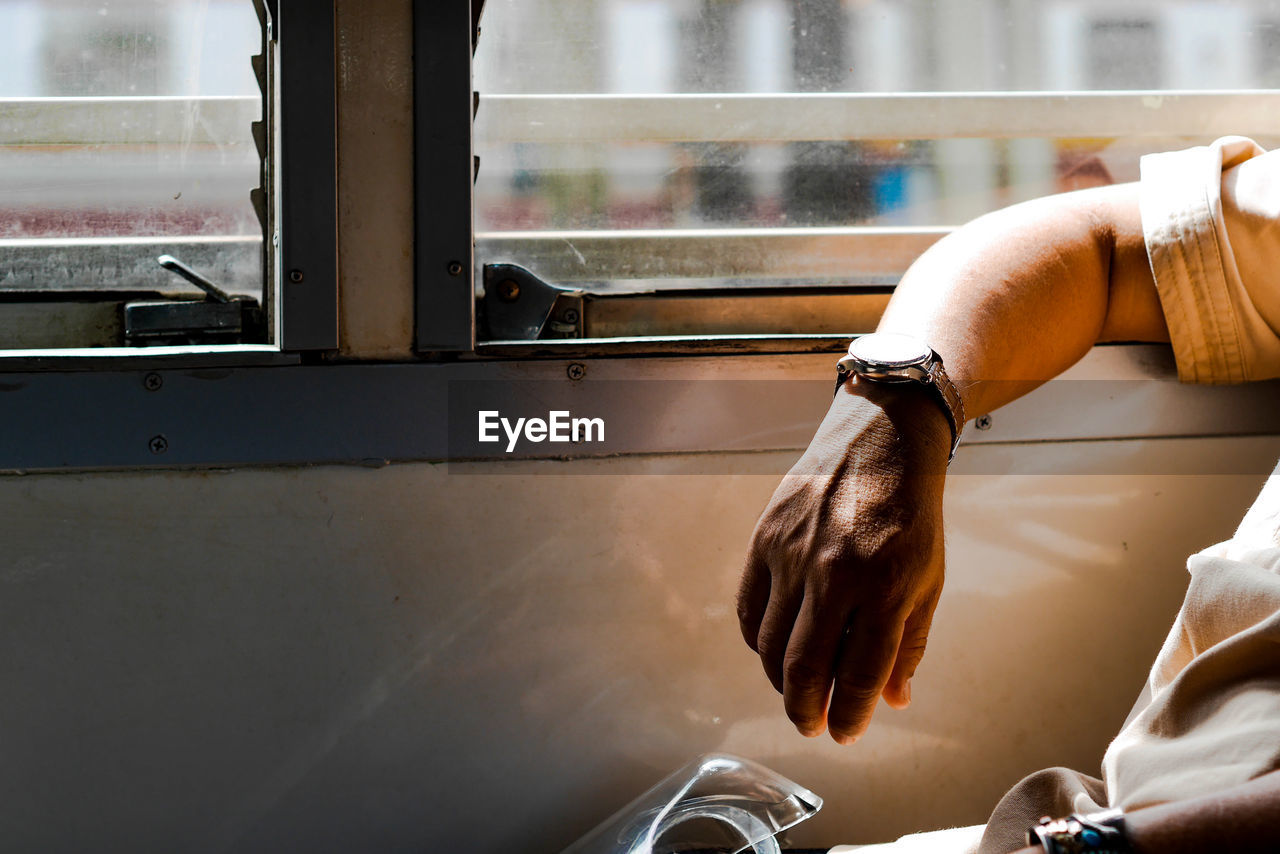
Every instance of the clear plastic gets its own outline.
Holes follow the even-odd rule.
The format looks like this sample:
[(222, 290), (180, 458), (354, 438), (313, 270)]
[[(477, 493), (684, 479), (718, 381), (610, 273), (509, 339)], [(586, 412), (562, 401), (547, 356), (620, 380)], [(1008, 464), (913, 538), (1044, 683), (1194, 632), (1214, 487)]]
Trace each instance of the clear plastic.
[(702, 756), (670, 775), (565, 850), (564, 854), (675, 854), (689, 851), (766, 854), (779, 854), (776, 835), (816, 814), (823, 804), (821, 797), (755, 762), (726, 754), (710, 754)]

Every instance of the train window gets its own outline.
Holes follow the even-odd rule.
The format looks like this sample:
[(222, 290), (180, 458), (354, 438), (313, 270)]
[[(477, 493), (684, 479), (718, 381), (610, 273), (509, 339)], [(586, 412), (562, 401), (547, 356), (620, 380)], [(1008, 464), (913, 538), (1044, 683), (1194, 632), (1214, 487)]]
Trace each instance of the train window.
[[(263, 118), (263, 97), (250, 57), (262, 52), (263, 31), (252, 3), (239, 0), (176, 3), (136, 0), (81, 0), (58, 3), (0, 0), (0, 26), (10, 47), (0, 58), (0, 291), (0, 348), (87, 347), (155, 343), (265, 342), (263, 236), (266, 219), (262, 162), (252, 126)], [(193, 302), (202, 301), (183, 322), (182, 309), (148, 304)]]
[[(57, 0), (0, 0), (0, 22), (9, 46), (0, 57), (0, 350), (11, 355), (105, 347), (128, 353), (162, 346), (258, 348), (265, 352), (288, 343), (289, 286), (276, 287), (277, 270), (301, 268), (298, 255), (335, 256), (332, 201), (324, 222), (324, 170), (332, 196), (332, 147), (314, 141), (334, 138), (334, 116), (319, 107), (332, 92), (332, 10), (294, 0)], [(324, 304), (336, 291), (334, 258), (319, 258), (307, 266), (310, 294), (320, 300), (319, 310), (293, 309), (312, 328), (293, 335), (303, 349), (332, 347)], [(284, 63), (278, 47), (282, 11), (294, 14), (295, 46)], [(276, 99), (301, 106), (282, 132)], [(284, 163), (290, 140), (306, 136), (308, 145)], [(289, 240), (290, 216), (307, 223)]]
[[(483, 276), (481, 339), (854, 333), (872, 327), (896, 279), (917, 255), (952, 227), (989, 210), (1048, 193), (1135, 179), (1142, 153), (1200, 143), (1227, 133), (1249, 134), (1270, 147), (1280, 138), (1277, 93), (1261, 91), (1275, 82), (1280, 60), (1274, 49), (1278, 0), (1108, 0), (962, 0), (864, 0), (489, 0), (476, 60), (478, 177), (476, 188), (477, 266)], [(546, 285), (562, 296), (540, 326), (515, 323), (503, 299)]]

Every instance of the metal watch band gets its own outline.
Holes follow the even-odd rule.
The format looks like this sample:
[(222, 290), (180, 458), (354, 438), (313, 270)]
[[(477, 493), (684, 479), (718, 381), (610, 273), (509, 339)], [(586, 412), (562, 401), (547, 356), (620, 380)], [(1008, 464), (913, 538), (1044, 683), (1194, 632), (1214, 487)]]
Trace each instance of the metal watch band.
[(941, 357), (936, 357), (935, 361), (931, 364), (928, 370), (929, 382), (941, 396), (953, 430), (953, 441), (951, 455), (953, 456), (958, 445), (960, 436), (964, 426), (967, 422), (963, 400), (958, 391), (950, 380), (943, 367)]
[[(899, 382), (915, 382), (932, 389), (945, 414), (951, 429), (952, 439), (948, 461), (953, 460), (966, 419), (963, 399), (945, 371), (941, 357), (934, 352), (932, 357), (924, 371), (924, 376), (919, 378), (903, 377)], [(833, 394), (838, 392), (848, 377), (858, 373), (853, 367), (846, 363), (847, 357), (837, 362), (837, 378)]]
[(1039, 846), (1048, 854), (1133, 854), (1124, 827), (1123, 813), (1119, 809), (1088, 816), (1074, 815), (1058, 819), (1042, 818), (1041, 822), (1027, 831), (1027, 844), (1032, 847)]

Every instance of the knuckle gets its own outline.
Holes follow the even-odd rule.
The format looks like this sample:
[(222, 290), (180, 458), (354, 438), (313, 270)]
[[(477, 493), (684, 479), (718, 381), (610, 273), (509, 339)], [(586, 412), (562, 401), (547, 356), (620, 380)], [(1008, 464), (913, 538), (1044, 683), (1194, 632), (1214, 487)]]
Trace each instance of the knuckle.
[(870, 556), (855, 537), (842, 536), (822, 544), (816, 551), (813, 561), (815, 565), (834, 574), (839, 572), (846, 571), (866, 562)]
[(830, 675), (811, 661), (799, 655), (787, 655), (783, 663), (783, 674), (788, 684), (805, 693), (814, 693), (825, 690), (830, 681)]
[(825, 546), (815, 555), (810, 583), (823, 585), (832, 592), (856, 587), (868, 601), (890, 603), (895, 610), (901, 604), (918, 597), (919, 567), (916, 561), (882, 553), (873, 553), (861, 548), (855, 543), (847, 542)]
[(863, 708), (874, 703), (880, 695), (876, 677), (864, 674), (852, 674), (838, 678), (836, 687), (843, 704), (855, 708)]
[(909, 659), (919, 660), (923, 657), (926, 647), (927, 637), (923, 635), (905, 638), (900, 648), (899, 657)]
[(767, 667), (773, 666), (777, 669), (782, 669), (777, 664), (782, 657), (783, 653), (776, 638), (768, 633), (762, 633), (757, 636), (755, 649)]

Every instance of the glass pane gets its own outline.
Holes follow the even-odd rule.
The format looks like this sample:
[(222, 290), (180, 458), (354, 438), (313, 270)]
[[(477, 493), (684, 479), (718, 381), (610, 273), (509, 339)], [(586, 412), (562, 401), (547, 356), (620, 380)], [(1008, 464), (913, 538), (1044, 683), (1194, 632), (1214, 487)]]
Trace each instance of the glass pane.
[(191, 289), (171, 273), (152, 277), (152, 259), (165, 247), (229, 292), (261, 295), (261, 228), (249, 194), (260, 182), (260, 166), (249, 123), (261, 117), (261, 97), (249, 58), (261, 51), (261, 31), (251, 0), (0, 0), (0, 29), (7, 47), (0, 55), (0, 286), (12, 289), (136, 289), (161, 283), (173, 291)]
[[(1136, 179), (1141, 154), (1207, 142), (1213, 135), (1142, 128), (1140, 112), (1132, 109), (1120, 119), (1135, 126), (1132, 136), (1117, 136), (1095, 111), (1063, 109), (1053, 130), (1004, 132), (1022, 107), (1011, 101), (982, 128), (956, 131), (957, 112), (927, 116), (932, 127), (922, 129), (915, 102), (900, 100), (876, 115), (899, 116), (930, 139), (900, 138), (850, 122), (840, 136), (802, 135), (823, 109), (853, 109), (847, 102), (807, 113), (784, 104), (798, 131), (789, 141), (738, 136), (705, 104), (708, 138), (732, 141), (656, 142), (643, 129), (687, 125), (660, 121), (692, 94), (887, 93), (1083, 93), (1097, 102), (1113, 96), (1104, 93), (1155, 90), (1258, 90), (1280, 83), (1280, 0), (1047, 0), (489, 0), (475, 68), (479, 91), (477, 216), (482, 262), (544, 263), (555, 242), (544, 233), (565, 233), (564, 252), (571, 252), (573, 233), (606, 230), (637, 235), (635, 254), (616, 266), (586, 252), (594, 267), (574, 271), (574, 283), (600, 289), (617, 285), (618, 269), (665, 269), (665, 264), (636, 261), (647, 239), (636, 230), (930, 228), (954, 226), (1003, 205), (1055, 192)], [(542, 120), (560, 135), (530, 139), (503, 116), (515, 100), (498, 97), (567, 95), (619, 97), (574, 111), (563, 99), (549, 100)], [(601, 139), (599, 116), (637, 131), (632, 139)], [(1220, 130), (1253, 134), (1267, 147), (1277, 141), (1248, 126)], [(778, 255), (777, 276), (786, 278), (791, 263)], [(709, 275), (707, 284), (733, 283), (733, 275)], [(522, 256), (518, 236), (529, 231), (530, 251)], [(666, 102), (637, 98), (641, 95), (678, 95)], [(574, 266), (572, 260), (546, 266), (559, 272)], [(1232, 113), (1255, 118), (1271, 107)]]
[(1280, 68), (1280, 52), (1275, 51), (1280, 5), (1276, 0), (826, 0), (487, 0), (476, 74), (481, 92), (522, 94), (549, 93), (1057, 91), (1148, 88), (1171, 89), (1253, 88), (1271, 84)]
[[(1143, 137), (1139, 138), (967, 139), (788, 143), (580, 144), (527, 144), (495, 148), (483, 161), (477, 184), (477, 219), (480, 232), (619, 229), (747, 228), (801, 228), (851, 226), (935, 227), (959, 224), (1003, 206), (1053, 193), (1137, 180), (1139, 159), (1147, 151), (1180, 149), (1201, 141), (1188, 137)], [(1257, 138), (1265, 148), (1280, 144), (1280, 139)]]

